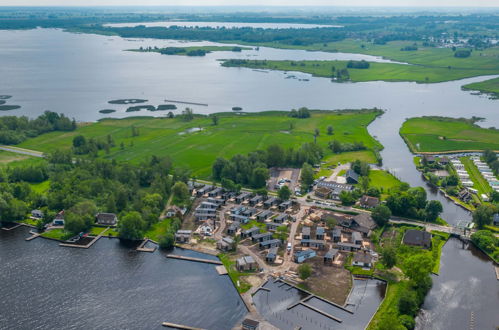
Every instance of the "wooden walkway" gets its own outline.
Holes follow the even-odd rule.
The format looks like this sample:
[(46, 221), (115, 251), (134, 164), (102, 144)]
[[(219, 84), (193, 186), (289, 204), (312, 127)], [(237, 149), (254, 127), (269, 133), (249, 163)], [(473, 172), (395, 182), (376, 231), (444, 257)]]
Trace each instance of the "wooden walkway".
[(20, 227), (22, 226), (22, 224), (18, 224), (14, 226), (9, 228), (3, 227), (2, 226), (2, 230), (6, 231), (10, 231)]
[(164, 322), (163, 321), (162, 326), (167, 327), (179, 329), (188, 330), (205, 330), (205, 329), (193, 327), (178, 324), (169, 322)]
[(143, 252), (147, 252), (152, 253), (156, 250), (156, 246), (152, 248), (146, 248), (145, 245), (152, 240), (146, 239), (138, 246), (140, 247), (137, 247), (136, 251)]
[(497, 280), (499, 280), (499, 266), (495, 266), (495, 271)]
[(177, 255), (169, 254), (165, 257), (170, 258), (183, 260), (190, 261), (199, 262), (213, 264), (219, 265), (223, 265), (223, 263), (221, 261), (217, 260), (212, 260), (199, 258), (183, 256)]
[(28, 237), (24, 240), (29, 241), (30, 241), (42, 235), (40, 233), (36, 233), (32, 231), (28, 232), (33, 235), (29, 237)]
[(228, 272), (224, 265), (220, 265), (215, 267), (218, 274), (221, 275), (227, 275), (228, 273)]
[(96, 237), (90, 242), (86, 245), (81, 245), (66, 243), (60, 243), (59, 246), (65, 247), (80, 248), (87, 249), (89, 248), (99, 240), (107, 230), (109, 230), (110, 227), (108, 227), (104, 230)]

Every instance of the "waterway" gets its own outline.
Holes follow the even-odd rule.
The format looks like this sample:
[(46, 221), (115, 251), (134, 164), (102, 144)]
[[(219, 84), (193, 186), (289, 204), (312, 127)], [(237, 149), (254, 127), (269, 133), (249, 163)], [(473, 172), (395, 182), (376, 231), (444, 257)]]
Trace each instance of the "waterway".
[[(40, 238), (27, 242), (23, 239), (29, 236), (27, 228), (19, 228), (8, 232), (0, 230), (0, 329), (162, 329), (161, 323), (165, 321), (209, 329), (230, 329), (243, 318), (247, 311), (228, 276), (219, 276), (213, 265), (165, 258), (163, 252), (145, 253), (137, 252), (121, 244), (118, 239), (103, 238), (89, 249), (61, 248), (57, 242)], [(176, 250), (175, 254), (194, 256), (200, 255), (192, 251)], [(202, 258), (212, 258), (202, 254)]]
[[(422, 84), (399, 82), (336, 83), (324, 78), (315, 78), (305, 74), (292, 74), (310, 80), (288, 79), (284, 72), (221, 67), (217, 59), (227, 58), (282, 59), (296, 60), (341, 59), (364, 59), (372, 61), (387, 61), (382, 59), (365, 55), (269, 49), (264, 47), (239, 53), (227, 52), (215, 52), (203, 57), (167, 56), (154, 53), (139, 53), (122, 51), (131, 48), (159, 46), (217, 45), (209, 42), (186, 42), (144, 39), (123, 39), (118, 37), (72, 34), (50, 28), (26, 31), (0, 31), (0, 57), (2, 61), (0, 94), (14, 95), (9, 104), (19, 104), (23, 108), (0, 114), (26, 115), (33, 117), (48, 109), (61, 112), (82, 121), (92, 121), (106, 117), (97, 110), (111, 108), (118, 110), (112, 117), (127, 117), (126, 106), (107, 105), (108, 100), (126, 98), (144, 98), (149, 100), (148, 104), (158, 105), (169, 99), (208, 104), (208, 106), (191, 106), (196, 113), (210, 113), (230, 110), (234, 106), (241, 106), (245, 111), (284, 110), (305, 106), (314, 109), (353, 109), (379, 107), (386, 110), (385, 114), (369, 126), (369, 131), (386, 147), (382, 152), (385, 167), (413, 186), (426, 186), (429, 198), (440, 200), (444, 207), (443, 218), (452, 224), (470, 219), (469, 213), (427, 187), (412, 162), (412, 156), (397, 131), (406, 118), (425, 115), (464, 117), (479, 116), (487, 119), (480, 125), (499, 127), (499, 101), (460, 90), (462, 85), (491, 78), (481, 77), (436, 84)], [(471, 311), (478, 310), (487, 329), (497, 325), (496, 311), (499, 289), (497, 283), (484, 280), (494, 272), (490, 266), (477, 267), (478, 257), (470, 250), (459, 250), (458, 255), (444, 254), (440, 277), (435, 279), (435, 288), (431, 290), (424, 307), (426, 319), (433, 320), (444, 314), (449, 318), (471, 318)], [(454, 309), (450, 303), (438, 303), (439, 286), (453, 288), (453, 299), (460, 301), (475, 301), (474, 306), (462, 304), (465, 311)], [(479, 278), (476, 282), (485, 298), (476, 302), (474, 292), (463, 289), (471, 278)], [(423, 329), (433, 329), (431, 323), (418, 323)], [(132, 115), (154, 115), (145, 110)], [(444, 251), (455, 245), (448, 243)], [(26, 292), (35, 290), (34, 286)]]

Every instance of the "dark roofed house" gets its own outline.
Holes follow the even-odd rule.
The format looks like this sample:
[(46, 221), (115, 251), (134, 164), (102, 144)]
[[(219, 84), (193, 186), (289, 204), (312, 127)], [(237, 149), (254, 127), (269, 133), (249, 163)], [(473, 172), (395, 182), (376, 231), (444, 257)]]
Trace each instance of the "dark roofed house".
[(250, 198), (251, 194), (248, 192), (243, 192), (235, 198), (236, 202), (237, 203), (239, 204)]
[(216, 197), (222, 194), (223, 192), (223, 188), (218, 187), (214, 189), (209, 192), (208, 195), (210, 197)]
[(279, 201), (277, 198), (273, 197), (269, 197), (264, 203), (264, 206), (267, 208), (269, 208), (273, 206), (278, 205)]
[(249, 217), (250, 217), (257, 213), (258, 211), (257, 209), (249, 207), (250, 208), (246, 208), (242, 213), (242, 215)]
[(302, 239), (310, 239), (311, 237), (311, 231), (310, 227), (304, 226), (302, 229)]
[(316, 256), (316, 252), (314, 250), (308, 249), (307, 250), (297, 251), (294, 254), (294, 261), (297, 263), (301, 263), (308, 259), (312, 258)]
[(302, 239), (300, 243), (302, 245), (300, 246), (315, 248), (321, 250), (325, 249), (326, 245), (326, 244), (324, 240), (306, 239)]
[(448, 157), (446, 156), (441, 157), (439, 158), (439, 162), (440, 164), (445, 166), (445, 165), (449, 164), (450, 161)]
[(347, 171), (346, 176), (346, 182), (349, 184), (357, 184), (359, 181), (359, 176), (355, 171), (350, 169), (350, 170)]
[(112, 213), (98, 213), (96, 216), (97, 223), (101, 225), (112, 226), (116, 225), (117, 223), (117, 218), (116, 214)]
[(367, 238), (371, 233), (371, 232), (376, 226), (376, 225), (370, 214), (365, 213), (361, 213), (353, 217), (346, 217), (341, 219), (338, 223), (340, 226), (361, 232)]
[(253, 258), (252, 256), (244, 256), (242, 257), (237, 259), (236, 262), (236, 267), (240, 272), (252, 270), (256, 268), (257, 264)]
[(337, 228), (335, 228), (334, 230), (333, 228), (331, 235), (332, 235), (332, 239), (334, 243), (339, 242), (341, 239), (341, 229)]
[(337, 244), (337, 248), (342, 251), (351, 251), (349, 252), (357, 251), (361, 249), (361, 245), (356, 244), (352, 243), (342, 242), (338, 242)]
[(266, 256), (266, 262), (270, 263), (274, 263), (276, 259), (277, 255), (278, 249), (277, 247), (274, 247), (270, 248)]
[(355, 253), (353, 258), (352, 265), (357, 266), (368, 268), (371, 268), (372, 266), (372, 257), (369, 253), (365, 252), (358, 252), (356, 253)]
[(252, 237), (254, 235), (259, 233), (260, 231), (261, 230), (257, 227), (252, 227), (252, 228), (244, 230), (241, 233), (241, 238), (243, 239), (248, 237)]
[(224, 237), (217, 242), (217, 247), (219, 250), (226, 251), (233, 250), (234, 248), (234, 244), (235, 244), (233, 239), (229, 237)]
[(319, 240), (324, 240), (325, 236), (325, 228), (323, 227), (318, 226), (316, 229), (316, 239)]
[(271, 216), (272, 216), (273, 213), (270, 211), (266, 210), (262, 212), (257, 215), (257, 221), (259, 221), (260, 222), (265, 220)]
[(328, 181), (318, 181), (316, 190), (320, 188), (326, 188), (330, 190), (329, 196), (328, 198), (335, 200), (339, 200), (339, 197), (342, 191), (352, 191), (354, 188), (354, 186), (350, 184), (336, 183), (338, 182)]
[(207, 202), (203, 202), (196, 208), (199, 209), (218, 209), (219, 205), (219, 204), (209, 202), (205, 201)]
[(403, 239), (403, 243), (407, 245), (413, 246), (417, 246), (425, 248), (430, 248), (431, 246), (431, 234), (425, 231), (413, 229), (410, 229), (405, 232)]
[(258, 204), (263, 201), (263, 196), (259, 195), (256, 196), (249, 200), (250, 205), (254, 206)]
[(230, 217), (231, 220), (240, 222), (241, 223), (245, 224), (249, 222), (249, 218), (247, 216), (231, 214)]
[(252, 237), (252, 242), (261, 242), (272, 239), (272, 233), (266, 232), (268, 233), (253, 234)]
[(352, 243), (359, 245), (362, 245), (363, 240), (362, 239), (362, 235), (358, 232), (352, 232)]
[(231, 223), (227, 230), (227, 234), (231, 235), (235, 235), (240, 227), (240, 222), (236, 221), (232, 222), (234, 223)]
[(251, 319), (245, 319), (242, 323), (242, 329), (245, 330), (256, 330), (259, 326), (259, 322)]
[(314, 190), (315, 197), (316, 196), (320, 198), (327, 199), (331, 198), (331, 196), (332, 190), (328, 188), (324, 187), (319, 187)]
[(42, 211), (35, 209), (37, 210), (32, 210), (31, 213), (32, 217), (35, 218), (39, 219), (43, 218), (44, 215)]
[(266, 224), (265, 222), (266, 228), (269, 231), (276, 231), (279, 227), (283, 226), (281, 227), (287, 227), (284, 225), (272, 222), (267, 222)]
[(279, 215), (273, 219), (273, 222), (281, 224), (288, 219), (288, 215), (286, 214), (281, 214)]
[(279, 210), (282, 211), (286, 211), (290, 206), (291, 208), (292, 202), (290, 200), (284, 202), (279, 205)]
[(423, 158), (423, 160), (427, 162), (428, 164), (432, 164), (435, 163), (435, 157), (431, 155), (424, 155)]
[(175, 242), (180, 243), (189, 243), (191, 238), (192, 232), (191, 230), (179, 230), (174, 234)]
[(335, 258), (338, 254), (338, 250), (336, 249), (330, 249), (324, 256), (324, 263), (327, 264), (332, 264)]
[(495, 213), (497, 214), (494, 214), (493, 219), (493, 225), (495, 226), (499, 226), (499, 214)]
[(380, 203), (380, 202), (379, 198), (365, 195), (361, 197), (360, 202), (360, 206), (364, 207), (365, 208), (373, 208), (377, 207)]
[(263, 241), (259, 243), (259, 247), (262, 249), (266, 249), (274, 247), (278, 247), (281, 245), (281, 241), (278, 239), (273, 239), (269, 240)]

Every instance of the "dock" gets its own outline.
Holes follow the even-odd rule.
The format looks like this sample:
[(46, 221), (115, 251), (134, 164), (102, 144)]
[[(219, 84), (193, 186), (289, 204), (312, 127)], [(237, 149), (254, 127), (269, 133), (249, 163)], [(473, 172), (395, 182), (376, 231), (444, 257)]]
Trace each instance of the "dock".
[(90, 242), (86, 245), (81, 245), (66, 243), (60, 243), (59, 246), (65, 247), (80, 248), (87, 249), (89, 248), (99, 240), (107, 230), (109, 230), (110, 227), (108, 227), (104, 230)]
[(146, 248), (145, 245), (150, 241), (149, 239), (145, 239), (136, 249), (136, 251), (143, 252), (147, 252), (152, 253), (156, 250), (156, 246), (152, 248)]
[(219, 265), (223, 265), (223, 263), (221, 261), (217, 260), (212, 260), (200, 258), (190, 257), (177, 255), (171, 254), (169, 254), (165, 257), (170, 258), (183, 260), (190, 261), (199, 262), (213, 264)]
[(205, 330), (205, 329), (193, 327), (178, 324), (169, 322), (164, 322), (163, 321), (162, 326), (167, 327), (179, 329), (186, 330)]
[(220, 265), (215, 267), (218, 274), (220, 275), (224, 275), (228, 274), (228, 272), (224, 265)]
[(495, 271), (497, 280), (499, 280), (499, 266), (495, 266)]
[(2, 226), (2, 230), (6, 231), (10, 231), (20, 227), (22, 226), (22, 224), (18, 224), (14, 226), (9, 228), (3, 227)]
[(329, 318), (340, 323), (342, 323), (342, 320), (330, 314), (319, 309), (308, 304), (304, 302), (301, 302), (301, 306), (302, 305), (312, 310)]
[(191, 105), (206, 106), (208, 106), (208, 104), (202, 103), (191, 102), (175, 100), (171, 100), (165, 99), (164, 102), (168, 102), (175, 103)]
[(24, 240), (29, 241), (30, 241), (42, 235), (40, 233), (36, 233), (32, 231), (30, 231), (29, 233), (33, 236), (28, 237)]

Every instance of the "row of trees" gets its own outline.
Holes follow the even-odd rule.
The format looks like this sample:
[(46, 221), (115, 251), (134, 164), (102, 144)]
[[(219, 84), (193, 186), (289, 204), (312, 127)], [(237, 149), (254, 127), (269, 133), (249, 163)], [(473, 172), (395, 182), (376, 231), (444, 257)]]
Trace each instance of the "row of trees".
[(28, 138), (35, 137), (46, 132), (57, 131), (70, 131), (75, 130), (77, 126), (75, 120), (70, 119), (64, 115), (49, 111), (45, 111), (44, 113), (35, 119), (30, 119), (25, 116), (18, 117), (16, 116), (8, 116), (0, 117), (0, 144), (17, 144), (22, 142)]
[(362, 141), (360, 142), (347, 143), (343, 143), (336, 139), (331, 141), (328, 144), (329, 149), (334, 153), (338, 154), (338, 153), (355, 151), (366, 150), (367, 148)]

